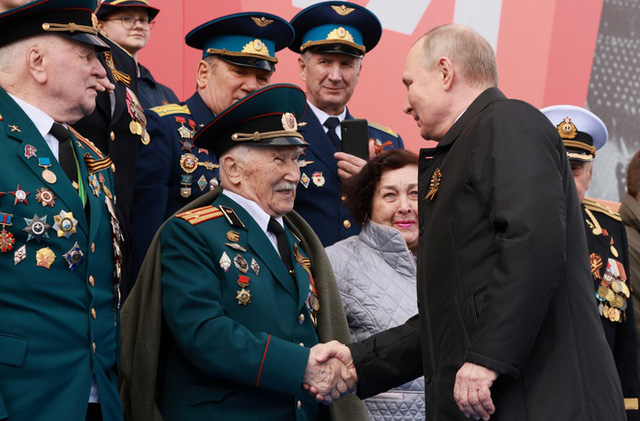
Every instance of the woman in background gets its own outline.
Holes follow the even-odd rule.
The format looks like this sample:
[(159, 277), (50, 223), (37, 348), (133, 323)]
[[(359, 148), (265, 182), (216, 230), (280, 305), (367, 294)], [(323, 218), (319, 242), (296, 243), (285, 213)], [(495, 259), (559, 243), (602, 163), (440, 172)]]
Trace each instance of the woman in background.
[[(416, 274), (416, 253), (419, 233), (417, 209), (418, 191), (418, 156), (406, 150), (397, 149), (386, 152), (370, 160), (359, 173), (344, 182), (345, 204), (358, 224), (364, 225), (359, 235), (348, 238), (326, 248), (342, 298), (353, 341), (357, 342), (381, 331), (400, 325), (417, 313)], [(423, 378), (419, 378), (400, 387), (365, 400), (371, 419), (376, 421), (391, 420), (425, 420)]]

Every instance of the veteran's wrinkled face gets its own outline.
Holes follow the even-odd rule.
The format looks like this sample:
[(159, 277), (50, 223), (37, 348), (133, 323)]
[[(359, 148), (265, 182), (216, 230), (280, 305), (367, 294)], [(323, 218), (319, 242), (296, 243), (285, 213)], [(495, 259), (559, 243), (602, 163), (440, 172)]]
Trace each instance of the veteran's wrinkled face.
[(215, 57), (210, 57), (200, 61), (198, 69), (198, 90), (203, 100), (210, 110), (216, 115), (218, 114), (235, 102), (243, 98), (247, 95), (269, 84), (272, 72), (256, 68), (236, 65)]
[(331, 115), (337, 115), (341, 113), (353, 94), (356, 86), (361, 68), (361, 58), (354, 57), (345, 54), (333, 53), (306, 52), (299, 60), (299, 69), (300, 75), (306, 85), (306, 93), (309, 101), (315, 106)]
[(47, 90), (47, 97), (52, 99), (49, 114), (57, 121), (63, 123), (74, 123), (86, 115), (91, 114), (95, 108), (95, 101), (97, 94), (96, 88), (98, 84), (97, 80), (106, 77), (106, 71), (98, 60), (93, 46), (75, 41), (61, 36), (50, 36), (43, 48), (43, 88)]
[(130, 53), (135, 56), (143, 48), (147, 45), (150, 36), (149, 17), (148, 11), (143, 8), (132, 7), (126, 10), (116, 11), (110, 14), (103, 20), (99, 21), (98, 25), (98, 29), (108, 37)]
[(417, 200), (418, 196), (418, 167), (414, 165), (408, 165), (399, 169), (384, 171), (376, 187), (372, 201), (371, 220), (379, 224), (392, 227), (400, 231), (407, 244), (408, 248), (415, 254), (418, 244), (419, 231), (418, 226)]
[(293, 210), (296, 192), (296, 187), (300, 179), (299, 158), (302, 152), (302, 148), (298, 146), (271, 147), (267, 146), (254, 146), (250, 155), (246, 157), (243, 169), (243, 196), (254, 201), (268, 214), (273, 217), (280, 217)]

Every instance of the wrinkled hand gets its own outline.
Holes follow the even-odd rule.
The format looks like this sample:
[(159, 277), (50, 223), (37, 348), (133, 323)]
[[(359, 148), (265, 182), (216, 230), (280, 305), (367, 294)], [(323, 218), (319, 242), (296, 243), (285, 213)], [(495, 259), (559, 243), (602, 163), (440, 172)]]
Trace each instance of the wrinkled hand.
[[(367, 161), (353, 155), (343, 152), (336, 152), (333, 157), (337, 159), (338, 173), (339, 177), (343, 180), (347, 179), (354, 175), (359, 173)], [(369, 145), (369, 159), (375, 157), (375, 148), (373, 140), (369, 140), (368, 147)]]
[(97, 79), (97, 83), (96, 90), (99, 92), (104, 92), (106, 91), (111, 92), (115, 90), (115, 85), (111, 83), (107, 77), (103, 77), (105, 78)]
[(495, 407), (491, 397), (490, 388), (499, 374), (494, 371), (490, 370), (482, 366), (467, 362), (457, 371), (454, 389), (454, 398), (460, 410), (464, 413), (467, 418), (472, 417), (476, 420), (482, 419), (489, 420), (491, 414), (495, 413)]
[(303, 386), (307, 390), (315, 397), (317, 401), (327, 405), (340, 398), (350, 393), (355, 393), (356, 389), (357, 377), (349, 349), (335, 340), (325, 344), (319, 344), (313, 347), (310, 352), (308, 362), (303, 379)]

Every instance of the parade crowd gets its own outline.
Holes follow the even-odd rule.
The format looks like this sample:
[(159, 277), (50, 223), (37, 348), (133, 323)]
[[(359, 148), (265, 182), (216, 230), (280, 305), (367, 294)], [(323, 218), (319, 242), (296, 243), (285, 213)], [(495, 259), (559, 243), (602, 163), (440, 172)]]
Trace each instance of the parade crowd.
[[(495, 54), (489, 42), (471, 28), (454, 23), (435, 27), (414, 41), (401, 76), (407, 96), (403, 111), (414, 119), (423, 139), (437, 142), (417, 155), (405, 149), (402, 137), (389, 127), (352, 115), (348, 106), (369, 52), (376, 47), (383, 33), (378, 16), (356, 3), (329, 1), (311, 4), (289, 20), (261, 11), (230, 14), (200, 24), (185, 36), (185, 44), (203, 53), (194, 70), (195, 91), (183, 102), (139, 61), (160, 10), (147, 0), (0, 0), (0, 353), (0, 421), (368, 420), (639, 421), (639, 332), (640, 266), (640, 151), (628, 165), (627, 194), (615, 210), (587, 194), (598, 150), (608, 142), (608, 130), (599, 117), (583, 107), (559, 104), (540, 109), (501, 93)], [(298, 55), (299, 82), (270, 83), (278, 64), (277, 52), (287, 48)]]

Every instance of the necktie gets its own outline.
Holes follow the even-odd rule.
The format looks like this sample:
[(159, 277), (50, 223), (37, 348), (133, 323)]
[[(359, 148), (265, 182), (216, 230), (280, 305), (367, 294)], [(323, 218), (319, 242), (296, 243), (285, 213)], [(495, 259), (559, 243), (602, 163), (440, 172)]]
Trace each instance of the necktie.
[(77, 182), (77, 167), (71, 139), (71, 133), (62, 125), (58, 123), (54, 123), (49, 133), (59, 140), (59, 162), (65, 173), (71, 182)]
[(336, 128), (340, 122), (337, 117), (329, 117), (324, 123), (324, 125), (328, 130), (327, 134), (333, 145), (336, 151), (341, 151), (341, 141), (336, 132)]
[(270, 218), (268, 225), (268, 230), (276, 236), (277, 242), (277, 247), (282, 260), (292, 277), (294, 276), (291, 254), (288, 241), (283, 227), (273, 218)]

